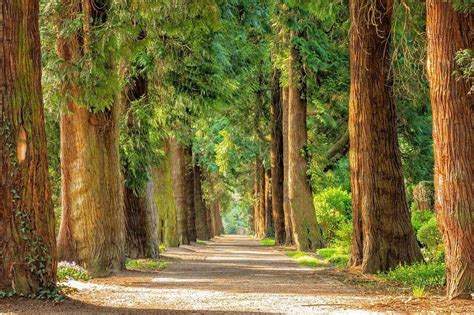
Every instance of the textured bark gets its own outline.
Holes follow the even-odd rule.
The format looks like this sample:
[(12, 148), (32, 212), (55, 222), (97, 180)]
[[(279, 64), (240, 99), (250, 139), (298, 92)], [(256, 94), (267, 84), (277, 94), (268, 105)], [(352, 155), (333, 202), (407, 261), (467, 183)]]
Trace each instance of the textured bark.
[(195, 225), (196, 217), (194, 195), (194, 167), (192, 151), (192, 147), (186, 147), (184, 150), (184, 155), (185, 171), (184, 175), (185, 187), (185, 194), (187, 211), (188, 223), (188, 237), (190, 242), (194, 242), (197, 240), (196, 223)]
[(253, 231), (255, 236), (258, 237), (258, 232), (259, 234), (258, 227), (259, 213), (260, 207), (259, 209), (260, 199), (259, 197), (260, 193), (260, 178), (261, 174), (260, 170), (261, 164), (260, 160), (257, 158), (255, 162), (254, 180), (253, 197), (254, 198), (252, 214)]
[[(17, 1), (5, 0), (0, 3), (0, 291), (14, 291), (25, 294), (36, 294), (42, 289), (54, 287), (56, 279), (54, 216), (48, 174), (47, 152), (41, 83), (41, 57), (38, 19), (39, 1)], [(32, 260), (26, 259), (33, 256)]]
[(185, 182), (185, 165), (184, 150), (174, 137), (171, 137), (168, 142), (170, 153), (170, 157), (172, 173), (173, 190), (174, 194), (177, 211), (176, 213), (177, 221), (177, 231), (180, 245), (186, 245), (190, 243), (188, 235), (188, 219)]
[(197, 238), (201, 240), (206, 240), (210, 239), (210, 234), (207, 217), (208, 215), (205, 203), (203, 198), (202, 185), (201, 183), (202, 179), (202, 173), (201, 168), (197, 162), (194, 166), (194, 203), (196, 215), (196, 228)]
[(273, 213), (272, 204), (272, 186), (271, 171), (270, 169), (265, 171), (265, 208), (264, 217), (265, 221), (264, 226), (264, 231), (263, 236), (266, 237), (270, 236), (270, 231), (274, 231)]
[[(349, 120), (351, 183), (354, 230), (352, 252), (352, 265), (361, 267), (363, 272), (373, 273), (394, 268), (400, 264), (410, 263), (422, 260), (421, 252), (416, 241), (411, 223), (405, 192), (400, 153), (398, 145), (395, 107), (392, 90), (392, 80), (390, 70), (390, 37), (393, 0), (370, 1), (366, 0), (352, 0), (350, 4), (351, 20), (350, 48), (351, 68), (350, 115)], [(370, 19), (371, 12), (377, 16), (376, 20)]]
[(265, 172), (265, 167), (262, 163), (260, 167), (259, 184), (259, 193), (258, 197), (259, 199), (258, 203), (257, 226), (257, 238), (263, 239), (265, 236), (266, 231), (265, 230), (265, 222), (266, 206), (265, 208), (266, 203)]
[(280, 72), (275, 71), (272, 81), (272, 101), (271, 106), (272, 128), (271, 156), (272, 200), (273, 219), (274, 223), (275, 243), (278, 245), (283, 245), (286, 241), (284, 205), (284, 192), (283, 186), (284, 182), (283, 157), (283, 140), (282, 121), (283, 117), (282, 102), (280, 83)]
[[(62, 91), (67, 102), (67, 112), (61, 113), (61, 158), (62, 180), (62, 213), (58, 241), (58, 255), (61, 260), (75, 261), (97, 276), (105, 275), (112, 271), (120, 270), (124, 265), (124, 246), (125, 242), (123, 184), (120, 168), (118, 144), (119, 136), (119, 116), (120, 110), (118, 94), (111, 108), (99, 113), (92, 113), (82, 104), (76, 103), (81, 93), (78, 82), (63, 82)], [(77, 32), (65, 37), (59, 37), (57, 42), (59, 56), (66, 62), (77, 62), (84, 51), (91, 48), (88, 43), (90, 39), (90, 27), (96, 17), (103, 19), (106, 14), (107, 6), (89, 2), (83, 3), (76, 1), (63, 0), (65, 10), (60, 19), (72, 19), (84, 15), (83, 32)], [(72, 99), (65, 95), (74, 95)]]
[(158, 227), (159, 243), (168, 246), (179, 246), (179, 240), (177, 230), (177, 209), (173, 191), (173, 187), (170, 157), (170, 149), (168, 144), (165, 144), (165, 156), (160, 165), (152, 169), (152, 176), (154, 184), (154, 198), (156, 206), (158, 209)]
[(284, 212), (285, 232), (285, 244), (289, 245), (293, 244), (294, 240), (293, 235), (293, 231), (291, 219), (291, 209), (289, 201), (288, 170), (289, 165), (288, 128), (288, 114), (289, 104), (288, 100), (289, 92), (288, 88), (284, 87), (286, 88), (282, 88), (282, 126), (283, 148), (283, 208)]
[(474, 143), (474, 112), (473, 108), (474, 100), (473, 94), (468, 94), (470, 89), (470, 83), (462, 79), (458, 80), (452, 75), (456, 67), (454, 59), (456, 52), (463, 49), (474, 49), (474, 14), (465, 14), (454, 11), (450, 3), (439, 0), (427, 0), (428, 73), (433, 114), (433, 129), (435, 164), (434, 184), (435, 188), (435, 208), (437, 212), (438, 223), (442, 232), (445, 246), (447, 295), (449, 299), (460, 298), (471, 299), (470, 290), (474, 284)]
[[(154, 202), (153, 182), (150, 181), (145, 184), (143, 191), (135, 191), (125, 185), (124, 192), (125, 217), (126, 237), (126, 256), (133, 258), (153, 258), (157, 257), (159, 248), (156, 221), (156, 209)], [(122, 110), (128, 114), (127, 129), (122, 131), (128, 134), (133, 140), (133, 136), (143, 132), (137, 124), (131, 108), (131, 103), (147, 97), (148, 91), (148, 80), (145, 74), (141, 74), (133, 77), (125, 88), (122, 97)], [(149, 166), (145, 166), (148, 168), (142, 171), (147, 172)], [(125, 169), (125, 174), (130, 173)], [(127, 164), (123, 167), (127, 168)]]
[[(307, 139), (306, 114), (306, 100), (302, 97), (305, 90), (305, 83), (301, 76), (302, 66), (301, 57), (296, 47), (292, 44), (290, 56), (289, 79), (289, 90), (288, 129), (288, 159), (289, 157), (288, 174), (289, 197), (294, 240), (298, 250), (304, 251), (309, 250), (314, 250), (323, 246), (323, 242), (321, 232), (316, 218), (311, 189), (307, 174), (308, 167), (304, 152)], [(291, 37), (292, 39), (296, 36), (292, 31)]]

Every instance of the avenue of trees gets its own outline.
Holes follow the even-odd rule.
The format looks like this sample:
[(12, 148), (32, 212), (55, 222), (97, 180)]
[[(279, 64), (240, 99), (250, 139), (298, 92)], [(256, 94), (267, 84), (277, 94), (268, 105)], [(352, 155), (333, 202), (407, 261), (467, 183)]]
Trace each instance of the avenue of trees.
[[(32, 295), (55, 289), (57, 262), (74, 261), (95, 276), (104, 276), (124, 268), (126, 258), (157, 258), (160, 245), (177, 246), (210, 239), (227, 231), (245, 230), (260, 239), (273, 236), (277, 245), (294, 245), (298, 251), (311, 251), (345, 242), (348, 267), (363, 273), (384, 272), (399, 266), (437, 259), (445, 260), (447, 298), (470, 298), (474, 280), (474, 33), (474, 8), (470, 0), (335, 0), (184, 0), (162, 1), (128, 0), (4, 0), (0, 4), (0, 290)], [(435, 211), (433, 234), (440, 233), (432, 248), (421, 237), (413, 214)]]

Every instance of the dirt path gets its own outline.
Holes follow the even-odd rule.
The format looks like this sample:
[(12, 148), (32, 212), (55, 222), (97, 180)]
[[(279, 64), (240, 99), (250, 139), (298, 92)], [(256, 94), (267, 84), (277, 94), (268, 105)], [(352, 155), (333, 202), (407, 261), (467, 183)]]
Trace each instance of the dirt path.
[[(326, 268), (311, 268), (300, 265), (273, 248), (261, 246), (257, 241), (241, 236), (225, 236), (204, 244), (168, 249), (164, 255), (174, 260), (167, 269), (157, 272), (126, 271), (111, 277), (93, 280), (88, 282), (70, 281), (67, 286), (77, 289), (69, 294), (70, 300), (55, 306), (40, 304), (34, 301), (12, 302), (4, 310), (17, 311), (45, 309), (60, 312), (73, 311), (114, 312), (152, 312), (163, 311), (175, 313), (281, 313), (304, 314), (374, 310), (407, 310), (406, 297), (399, 297), (374, 290), (367, 291), (359, 286), (341, 282)], [(454, 306), (457, 311), (468, 310), (463, 307)], [(0, 312), (3, 307), (0, 300)]]

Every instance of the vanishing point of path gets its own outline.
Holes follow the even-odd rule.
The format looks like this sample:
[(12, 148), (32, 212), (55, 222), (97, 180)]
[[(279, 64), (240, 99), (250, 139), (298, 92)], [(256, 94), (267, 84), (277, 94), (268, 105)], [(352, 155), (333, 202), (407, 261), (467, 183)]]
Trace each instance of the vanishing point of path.
[[(71, 298), (57, 306), (48, 305), (47, 311), (56, 312), (79, 311), (102, 312), (152, 312), (204, 314), (277, 313), (308, 314), (317, 313), (386, 310), (403, 310), (396, 306), (400, 299), (375, 290), (361, 289), (362, 287), (343, 281), (327, 268), (313, 268), (300, 265), (274, 248), (262, 246), (259, 242), (245, 236), (223, 236), (209, 242), (167, 250), (163, 255), (171, 260), (171, 265), (163, 271), (126, 271), (114, 276), (83, 282), (71, 281), (66, 284), (74, 289), (67, 295)], [(22, 306), (10, 304), (8, 311), (37, 311), (46, 307), (33, 302), (23, 301)], [(0, 313), (3, 304), (0, 300)]]

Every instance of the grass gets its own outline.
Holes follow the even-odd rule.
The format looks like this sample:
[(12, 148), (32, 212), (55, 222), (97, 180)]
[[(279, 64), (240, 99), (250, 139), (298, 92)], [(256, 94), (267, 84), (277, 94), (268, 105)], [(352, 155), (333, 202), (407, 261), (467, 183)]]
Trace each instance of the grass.
[(267, 238), (260, 241), (260, 243), (264, 246), (275, 246), (275, 240), (271, 238)]
[(86, 280), (86, 281), (92, 278), (90, 274), (83, 268), (73, 263), (63, 261), (59, 263), (58, 262), (57, 273), (57, 277), (59, 281), (68, 280), (72, 279), (75, 280)]
[(445, 268), (444, 263), (431, 262), (429, 263), (420, 263), (409, 266), (400, 266), (385, 273), (379, 273), (379, 276), (388, 281), (407, 286), (415, 289), (416, 287), (421, 288), (439, 288), (444, 286), (445, 280)]
[(164, 269), (169, 266), (169, 263), (158, 259), (127, 259), (126, 262), (126, 268), (132, 270), (160, 270)]
[(415, 286), (412, 290), (413, 297), (416, 298), (422, 298), (426, 296), (426, 294), (425, 287), (421, 287)]
[(165, 246), (167, 245), (161, 244), (159, 246), (159, 252), (161, 252), (165, 251), (167, 247)]
[(348, 264), (349, 259), (349, 255), (341, 248), (333, 247), (335, 248), (326, 248), (320, 249), (316, 252), (321, 256), (325, 259), (324, 260), (333, 265), (337, 267), (342, 268), (346, 267)]
[(284, 253), (289, 257), (296, 259), (298, 263), (311, 267), (316, 267), (327, 266), (327, 264), (313, 255), (309, 253), (302, 252), (296, 251), (290, 251)]

